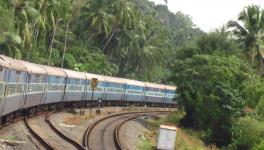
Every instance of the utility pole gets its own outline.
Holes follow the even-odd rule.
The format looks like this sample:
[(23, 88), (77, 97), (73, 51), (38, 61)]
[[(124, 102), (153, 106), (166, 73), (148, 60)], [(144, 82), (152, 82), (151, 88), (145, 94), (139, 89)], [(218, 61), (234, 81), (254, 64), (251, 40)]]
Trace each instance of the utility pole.
[(91, 86), (92, 88), (92, 97), (90, 103), (90, 119), (92, 115), (93, 98), (94, 98), (94, 91), (97, 86), (98, 80), (97, 78), (92, 78)]

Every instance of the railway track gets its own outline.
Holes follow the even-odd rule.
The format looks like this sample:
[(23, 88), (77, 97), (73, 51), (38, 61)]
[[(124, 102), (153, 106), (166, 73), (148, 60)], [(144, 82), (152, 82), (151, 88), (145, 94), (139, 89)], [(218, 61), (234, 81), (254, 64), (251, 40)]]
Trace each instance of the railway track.
[(152, 113), (165, 113), (165, 111), (157, 111), (155, 112), (133, 112), (116, 114), (105, 117), (98, 120), (88, 127), (85, 133), (83, 140), (83, 146), (87, 148), (89, 150), (115, 150), (115, 149), (119, 150), (124, 149), (120, 143), (119, 132), (119, 131), (123, 124), (124, 124), (129, 121), (141, 116)]
[(26, 118), (24, 119), (26, 127), (27, 127), (32, 135), (41, 143), (43, 147), (49, 150), (72, 150), (76, 149), (81, 150), (85, 150), (85, 148), (77, 142), (69, 138), (58, 130), (59, 129), (56, 129), (54, 125), (49, 121), (49, 116), (52, 114), (46, 114), (48, 115), (43, 115), (31, 118), (30, 119)]
[(125, 147), (123, 147), (120, 141), (120, 130), (125, 123), (127, 123), (127, 122), (137, 118), (143, 115), (136, 115), (134, 116), (133, 116), (123, 121), (119, 124), (117, 125), (114, 131), (114, 140), (116, 148), (116, 149), (121, 150), (125, 149)]

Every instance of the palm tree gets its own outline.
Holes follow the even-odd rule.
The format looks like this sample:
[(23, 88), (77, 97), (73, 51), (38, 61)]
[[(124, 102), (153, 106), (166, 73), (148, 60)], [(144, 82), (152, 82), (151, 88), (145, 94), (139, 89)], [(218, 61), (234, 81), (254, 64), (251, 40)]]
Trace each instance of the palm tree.
[(88, 2), (87, 3), (81, 10), (80, 22), (81, 22), (81, 33), (82, 35), (83, 31), (91, 30), (93, 35), (105, 34), (107, 37), (109, 33), (109, 25), (111, 21), (112, 17), (112, 15), (107, 13), (107, 9), (108, 5), (105, 3), (108, 3), (104, 0), (92, 0)]
[(116, 33), (122, 24), (123, 31), (124, 30), (125, 30), (133, 25), (134, 23), (135, 10), (134, 5), (133, 3), (126, 0), (117, 0), (112, 4), (112, 8), (113, 12), (112, 12), (115, 17), (114, 18), (114, 22), (113, 24), (111, 33), (108, 38), (102, 50), (103, 52), (107, 54), (111, 54), (111, 52), (108, 52), (107, 49), (108, 46)]
[(51, 58), (53, 50), (53, 45), (55, 40), (55, 36), (57, 31), (59, 27), (59, 24), (64, 22), (68, 23), (67, 17), (69, 9), (71, 9), (72, 0), (46, 0), (49, 2), (48, 9), (48, 19), (50, 23), (52, 31), (51, 41), (49, 43), (49, 48), (48, 46), (49, 53), (48, 62), (48, 66), (51, 62)]
[(262, 51), (263, 50), (259, 48), (262, 40), (263, 42), (264, 19), (264, 10), (261, 10), (259, 6), (253, 5), (247, 7), (239, 14), (238, 21), (229, 21), (228, 23), (228, 27), (231, 28), (233, 33), (243, 45), (244, 49), (251, 59), (251, 62), (253, 65), (256, 55)]
[(71, 20), (72, 14), (72, 2), (73, 2), (72, 0), (68, 0), (68, 3), (67, 4), (69, 9), (67, 9), (65, 13), (66, 13), (65, 17), (66, 23), (67, 21), (66, 30), (64, 44), (63, 52), (62, 57), (61, 68), (63, 68), (65, 53), (67, 47), (67, 43), (69, 30), (69, 25)]
[(136, 24), (137, 25), (135, 29), (131, 31), (127, 31), (127, 37), (123, 38), (119, 38), (124, 45), (119, 47), (118, 57), (114, 58), (120, 58), (120, 53), (122, 58), (119, 64), (119, 75), (123, 75), (132, 70), (135, 70), (138, 74), (146, 73), (147, 70), (152, 70), (154, 66), (160, 64), (164, 58), (166, 51), (166, 39), (164, 36), (165, 32), (162, 29), (158, 22), (152, 16), (148, 16), (143, 19), (145, 20), (139, 19)]
[(80, 26), (76, 29), (78, 30), (76, 44), (80, 43), (79, 42), (79, 39), (82, 38), (82, 42), (81, 40), (80, 42), (84, 43), (83, 46), (80, 56), (83, 54), (86, 49), (91, 39), (99, 37), (102, 40), (99, 40), (100, 42), (101, 43), (105, 37), (109, 36), (109, 32), (111, 25), (113, 16), (107, 12), (108, 8), (108, 3), (110, 3), (106, 0), (91, 0), (86, 3), (86, 4), (81, 10), (81, 14), (79, 18), (80, 22), (79, 20)]

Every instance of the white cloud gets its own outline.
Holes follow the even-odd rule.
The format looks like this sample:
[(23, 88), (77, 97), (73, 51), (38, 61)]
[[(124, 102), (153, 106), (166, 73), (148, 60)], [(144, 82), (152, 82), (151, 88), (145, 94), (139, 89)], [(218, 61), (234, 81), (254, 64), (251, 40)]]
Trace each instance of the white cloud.
[[(193, 19), (193, 22), (199, 27), (205, 31), (210, 31), (221, 26), (226, 23), (231, 19), (235, 20), (240, 12), (244, 9), (243, 8), (247, 6), (252, 4), (256, 4), (262, 6), (263, 9), (264, 7), (264, 0), (168, 0), (168, 7), (170, 11), (174, 12), (181, 11), (186, 14), (190, 15)], [(153, 1), (157, 4), (164, 4), (164, 0), (151, 0), (149, 1)]]

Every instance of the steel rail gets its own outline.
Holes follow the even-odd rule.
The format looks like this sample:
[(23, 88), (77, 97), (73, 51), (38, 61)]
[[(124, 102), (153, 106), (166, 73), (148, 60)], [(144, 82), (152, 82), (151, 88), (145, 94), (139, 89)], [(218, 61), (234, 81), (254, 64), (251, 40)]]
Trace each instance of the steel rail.
[(47, 142), (34, 131), (31, 127), (28, 122), (28, 120), (29, 119), (25, 118), (24, 119), (25, 124), (29, 131), (40, 143), (40, 144), (48, 150), (56, 150), (56, 148), (55, 148)]
[(80, 144), (74, 140), (67, 136), (61, 132), (52, 124), (50, 120), (50, 115), (51, 117), (52, 113), (53, 112), (49, 113), (46, 115), (46, 119), (45, 120), (53, 131), (59, 136), (63, 139), (69, 143), (73, 145), (79, 150), (86, 150), (86, 148), (85, 148)]
[(133, 114), (140, 114), (145, 115), (147, 113), (163, 113), (167, 112), (167, 113), (171, 111), (146, 111), (148, 112), (142, 111), (138, 111), (140, 112), (128, 112), (115, 114), (108, 116), (102, 118), (94, 122), (89, 126), (88, 127), (85, 132), (83, 138), (83, 146), (87, 148), (88, 150), (92, 150), (91, 146), (89, 144), (89, 138), (93, 129), (100, 123), (107, 119), (119, 116)]
[(146, 114), (140, 114), (142, 115), (137, 115), (129, 118), (119, 124), (118, 125), (115, 129), (114, 131), (114, 135), (112, 136), (114, 136), (114, 140), (115, 144), (117, 150), (122, 150), (126, 148), (123, 148), (121, 144), (120, 140), (119, 136), (120, 138), (120, 130), (123, 125), (129, 121), (130, 121)]

